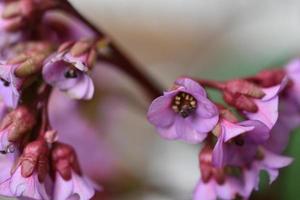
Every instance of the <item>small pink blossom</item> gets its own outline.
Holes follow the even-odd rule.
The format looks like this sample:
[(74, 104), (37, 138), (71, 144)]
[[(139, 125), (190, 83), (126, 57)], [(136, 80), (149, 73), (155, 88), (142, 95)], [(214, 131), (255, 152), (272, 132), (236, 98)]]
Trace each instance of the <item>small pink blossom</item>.
[(262, 144), (266, 142), (270, 136), (270, 130), (266, 125), (259, 121), (248, 120), (236, 123), (233, 123), (226, 120), (222, 119), (220, 123), (221, 130), (220, 131), (217, 142), (214, 148), (213, 155), (213, 161), (214, 165), (218, 167), (222, 167), (229, 164), (230, 165), (241, 166), (252, 162), (256, 155), (258, 145)]
[(208, 132), (212, 130), (217, 123), (219, 118), (219, 113), (217, 107), (208, 99), (204, 88), (196, 82), (187, 78), (181, 78), (176, 80), (174, 89), (170, 91), (165, 92), (163, 96), (159, 97), (153, 101), (149, 108), (147, 116), (149, 121), (155, 126), (160, 135), (164, 138), (169, 139), (184, 140), (188, 142), (195, 143), (203, 141), (206, 137)]
[(53, 195), (54, 200), (66, 199), (70, 200), (77, 199), (90, 199), (94, 196), (96, 187), (92, 182), (82, 175), (76, 155), (72, 147), (66, 144), (56, 142), (53, 144), (52, 155), (52, 163), (55, 175)]
[(11, 170), (11, 175), (8, 179), (1, 183), (0, 187), (4, 189), (3, 195), (7, 196), (16, 197), (25, 197), (38, 200), (45, 200), (50, 199), (46, 191), (45, 181), (47, 177), (48, 169), (48, 157), (47, 159), (48, 149), (47, 145), (43, 140), (38, 140), (28, 144), (25, 148), (22, 155), (20, 156), (16, 165)]
[(272, 129), (278, 119), (279, 96), (279, 94), (283, 89), (286, 86), (288, 79), (285, 77), (280, 84), (277, 85), (272, 87), (262, 89), (265, 95), (260, 99), (254, 99), (254, 101), (259, 111), (255, 112), (244, 112), (248, 119), (253, 120), (258, 120), (262, 122), (267, 125), (269, 129)]
[[(76, 54), (72, 53), (72, 48), (70, 47), (66, 49), (62, 48), (60, 51), (50, 56), (50, 58), (46, 60), (43, 70), (43, 76), (46, 82), (51, 85), (67, 93), (71, 97), (75, 99), (92, 99), (94, 92), (94, 85), (92, 79), (87, 75), (88, 70), (92, 67), (91, 65), (93, 53), (91, 54), (87, 50), (81, 53)], [(67, 43), (63, 45), (69, 46), (75, 45), (72, 47), (74, 48), (76, 44), (71, 43)]]

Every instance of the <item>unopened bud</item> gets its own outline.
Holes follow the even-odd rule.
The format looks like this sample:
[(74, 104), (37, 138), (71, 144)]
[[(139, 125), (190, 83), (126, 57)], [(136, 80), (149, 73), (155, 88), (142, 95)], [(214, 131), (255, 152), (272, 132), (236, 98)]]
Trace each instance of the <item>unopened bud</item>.
[(81, 56), (82, 54), (87, 53), (87, 51), (91, 50), (92, 47), (93, 49), (94, 43), (96, 41), (90, 40), (83, 40), (76, 42), (73, 46), (70, 51), (70, 54), (75, 57)]
[(25, 148), (21, 157), (20, 156), (21, 173), (23, 177), (28, 177), (32, 175), (35, 170), (38, 174), (39, 180), (42, 181), (44, 180), (48, 172), (48, 156), (49, 152), (48, 147), (45, 141), (43, 140), (36, 140), (36, 141), (29, 143)]
[(212, 161), (212, 154), (213, 150), (211, 146), (207, 145), (205, 145), (202, 149), (199, 155), (199, 159), (201, 174), (202, 179), (204, 183), (208, 182), (211, 178), (214, 178), (217, 182), (217, 183), (221, 185), (224, 184), (225, 180), (225, 173), (224, 168), (217, 168), (213, 166)]
[(237, 79), (239, 80), (228, 81), (226, 84), (226, 88), (224, 89), (233, 94), (240, 94), (255, 98), (262, 98), (265, 94), (260, 87), (256, 86), (256, 85), (245, 80), (243, 80)]
[(31, 131), (34, 126), (36, 123), (35, 115), (34, 113), (30, 111), (30, 109), (24, 106), (20, 106), (15, 110), (10, 113), (8, 117), (9, 119), (6, 121), (13, 120), (9, 128), (8, 140), (11, 142), (15, 142), (17, 141), (24, 136), (27, 132)]
[(48, 55), (42, 54), (36, 53), (36, 54), (32, 56), (27, 58), (24, 62), (20, 64), (20, 66), (16, 68), (15, 73), (16, 76), (20, 78), (25, 78), (37, 73), (41, 71), (42, 70), (43, 62), (47, 56)]
[(57, 142), (53, 144), (52, 151), (52, 165), (55, 170), (66, 180), (70, 180), (72, 175), (72, 170), (79, 174), (81, 174), (80, 168), (79, 165), (74, 149), (70, 146), (62, 143)]
[(235, 94), (235, 95), (225, 91), (224, 93), (223, 91), (223, 97), (226, 103), (227, 103), (232, 106), (236, 107), (237, 109), (242, 110), (249, 112), (253, 112), (253, 113), (258, 111), (258, 108), (254, 101), (250, 98), (244, 95), (240, 94)]

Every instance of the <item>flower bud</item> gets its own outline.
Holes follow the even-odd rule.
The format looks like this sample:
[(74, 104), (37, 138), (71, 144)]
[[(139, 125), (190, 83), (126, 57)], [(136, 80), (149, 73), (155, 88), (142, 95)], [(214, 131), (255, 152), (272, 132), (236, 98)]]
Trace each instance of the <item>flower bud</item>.
[(223, 168), (217, 168), (212, 165), (212, 153), (213, 149), (208, 145), (204, 146), (199, 155), (199, 160), (200, 168), (202, 179), (204, 183), (209, 182), (211, 178), (214, 178), (220, 185), (224, 183), (225, 181), (225, 173)]
[(80, 175), (82, 173), (81, 172), (78, 161), (77, 162), (77, 157), (73, 148), (69, 145), (57, 142), (53, 144), (52, 151), (52, 163), (53, 169), (54, 169), (66, 180), (70, 180), (72, 175), (72, 170), (76, 172), (76, 173)]
[(280, 84), (286, 75), (285, 71), (281, 69), (267, 69), (269, 70), (264, 70), (259, 73), (253, 77), (248, 78), (248, 80), (253, 82), (261, 86), (262, 87), (271, 87)]
[(32, 129), (36, 123), (35, 115), (34, 113), (30, 111), (30, 109), (24, 106), (19, 106), (18, 108), (7, 115), (3, 120), (0, 126), (1, 130), (6, 129), (8, 129), (8, 140), (11, 142), (16, 142), (22, 138), (27, 133), (32, 130)]
[(28, 27), (28, 24), (33, 23), (38, 20), (34, 19), (36, 18), (40, 18), (44, 11), (51, 8), (58, 4), (58, 1), (54, 0), (46, 0), (42, 1), (30, 0), (20, 0), (18, 1), (13, 1), (6, 3), (2, 9), (2, 18), (5, 29), (12, 32)]
[(29, 43), (24, 43), (19, 45), (14, 49), (19, 55), (15, 57), (8, 61), (9, 64), (12, 64), (17, 65), (15, 70), (14, 73), (18, 78), (26, 78), (33, 75), (38, 73), (41, 72), (44, 60), (47, 58), (50, 53), (51, 53), (52, 49), (51, 45), (48, 43), (42, 42), (36, 43), (38, 42), (27, 42)]
[(261, 98), (265, 95), (261, 88), (252, 83), (251, 83), (247, 81), (238, 79), (239, 80), (236, 80), (228, 81), (226, 84), (225, 90), (233, 94), (240, 94), (251, 97), (256, 98)]
[(37, 140), (28, 144), (27, 144), (20, 158), (19, 159), (17, 167), (12, 170), (13, 174), (16, 169), (19, 165), (21, 168), (21, 173), (23, 177), (30, 177), (35, 172), (37, 172), (40, 183), (44, 181), (49, 169), (48, 162), (48, 156), (49, 152), (47, 144), (44, 140)]
[(223, 93), (223, 97), (226, 103), (235, 107), (240, 110), (242, 110), (253, 113), (258, 111), (258, 107), (257, 106), (252, 99), (244, 95), (239, 94), (235, 94), (235, 95), (231, 93), (224, 91)]

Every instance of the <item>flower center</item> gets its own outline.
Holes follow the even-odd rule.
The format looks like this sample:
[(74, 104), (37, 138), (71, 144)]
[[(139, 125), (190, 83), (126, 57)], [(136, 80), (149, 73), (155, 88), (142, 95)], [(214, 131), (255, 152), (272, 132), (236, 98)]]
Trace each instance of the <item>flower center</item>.
[(11, 83), (6, 80), (2, 78), (0, 78), (0, 79), (5, 87), (8, 87), (10, 84)]
[(78, 77), (77, 73), (75, 69), (71, 69), (67, 70), (64, 74), (65, 78), (77, 78)]
[(179, 92), (174, 98), (173, 100), (172, 107), (173, 111), (179, 114), (184, 118), (188, 117), (191, 114), (196, 110), (197, 106), (197, 100), (191, 95), (187, 93), (183, 92)]

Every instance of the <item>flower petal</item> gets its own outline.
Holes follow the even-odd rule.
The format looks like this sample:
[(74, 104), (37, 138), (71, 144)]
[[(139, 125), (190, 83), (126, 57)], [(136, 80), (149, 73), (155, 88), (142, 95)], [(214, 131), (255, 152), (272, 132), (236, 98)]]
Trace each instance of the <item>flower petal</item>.
[(233, 123), (230, 122), (226, 120), (222, 120), (221, 123), (222, 129), (224, 130), (225, 138), (225, 143), (233, 138), (238, 136), (246, 132), (253, 130), (256, 127), (252, 126), (245, 126)]
[(291, 164), (293, 160), (293, 159), (289, 157), (283, 156), (273, 153), (272, 152), (265, 149), (264, 150), (264, 155), (263, 163), (266, 167), (276, 169), (285, 167)]
[(255, 143), (260, 144), (268, 140), (270, 136), (270, 129), (263, 123), (259, 121), (255, 120), (248, 120), (240, 123), (239, 124), (244, 126), (247, 127), (254, 127), (254, 129), (247, 131), (246, 136), (248, 140), (250, 139), (251, 141)]
[(173, 98), (176, 94), (176, 93), (172, 92), (174, 93), (167, 94), (163, 96), (161, 96), (155, 99), (151, 104), (148, 111), (147, 116), (149, 122), (156, 126), (161, 128), (165, 127), (165, 128), (173, 124), (175, 119), (176, 113), (171, 109), (171, 105)]
[(197, 143), (201, 142), (206, 138), (207, 134), (207, 132), (199, 132), (193, 128), (193, 126), (190, 121), (179, 116), (177, 118), (176, 116), (175, 127), (176, 131), (178, 136), (180, 136), (180, 139), (190, 143)]
[(83, 99), (87, 100), (92, 98), (94, 93), (94, 87), (93, 83), (91, 79), (88, 75), (83, 75), (80, 80), (79, 79), (75, 86), (71, 88), (66, 91), (68, 95), (72, 98), (77, 99)]
[(225, 137), (224, 137), (225, 135), (223, 131), (220, 136), (219, 136), (216, 144), (213, 150), (212, 158), (212, 162), (214, 166), (219, 167), (220, 167), (224, 166), (225, 160), (224, 156), (227, 154), (224, 155), (225, 146), (224, 143)]
[(12, 176), (10, 182), (10, 189), (13, 194), (18, 197), (26, 197), (35, 199), (40, 200), (48, 200), (49, 198), (46, 192), (44, 184), (39, 182), (37, 175), (38, 174), (33, 173), (30, 177), (23, 177), (21, 174), (21, 168), (19, 167)]
[(67, 199), (72, 195), (74, 188), (74, 186), (71, 180), (67, 181), (66, 181), (62, 178), (58, 172), (57, 171), (55, 178), (55, 182), (53, 191), (53, 200)]
[[(81, 77), (80, 75), (76, 78), (66, 78), (65, 76), (65, 72), (70, 69), (70, 65), (62, 60), (59, 59), (61, 59), (59, 55), (55, 55), (54, 56), (55, 58), (54, 58), (46, 63), (43, 69), (43, 76), (46, 82), (51, 85), (54, 86), (55, 86), (62, 90), (66, 90), (75, 86), (78, 81), (79, 81)], [(57, 56), (57, 58), (55, 57), (56, 56)]]
[(205, 90), (200, 84), (193, 80), (188, 78), (182, 77), (183, 78), (178, 78), (175, 82), (176, 85), (183, 86), (185, 91), (185, 92), (189, 93), (193, 95), (199, 95), (205, 97), (207, 96)]
[(202, 179), (201, 181), (200, 179), (194, 191), (194, 193), (193, 200), (216, 200), (217, 198), (216, 192), (215, 189), (215, 185), (214, 181), (211, 181), (207, 183), (203, 183)]
[(258, 120), (262, 122), (267, 125), (269, 129), (272, 129), (278, 118), (278, 100), (279, 100), (278, 96), (276, 96), (271, 99), (267, 101), (258, 100), (254, 100), (258, 108), (258, 111), (255, 113), (245, 112), (246, 115), (249, 119), (254, 120)]

